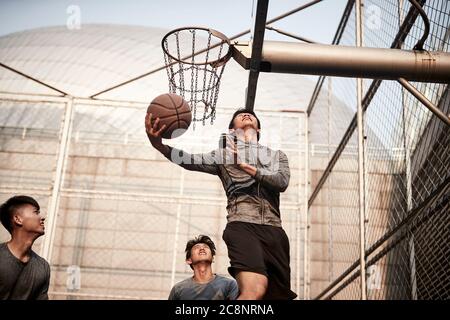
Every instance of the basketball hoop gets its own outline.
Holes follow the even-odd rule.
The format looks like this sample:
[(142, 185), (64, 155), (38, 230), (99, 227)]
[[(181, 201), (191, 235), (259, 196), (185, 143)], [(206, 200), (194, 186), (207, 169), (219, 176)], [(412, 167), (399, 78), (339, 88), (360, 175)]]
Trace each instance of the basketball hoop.
[(164, 36), (162, 40), (162, 46), (169, 83), (169, 91), (179, 95), (189, 102), (192, 114), (193, 125), (195, 128), (195, 122), (200, 121), (205, 125), (206, 119), (210, 119), (211, 124), (213, 124), (216, 112), (216, 107), (221, 79), (225, 65), (231, 57), (232, 53), (229, 39), (224, 35), (216, 30), (200, 27), (183, 27), (171, 31)]

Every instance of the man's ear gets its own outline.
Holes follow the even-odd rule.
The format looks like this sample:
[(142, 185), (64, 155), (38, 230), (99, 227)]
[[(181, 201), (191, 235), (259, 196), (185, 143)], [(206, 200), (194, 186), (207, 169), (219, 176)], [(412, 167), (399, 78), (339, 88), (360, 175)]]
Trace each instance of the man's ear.
[(235, 129), (229, 129), (229, 133), (232, 134), (235, 132)]
[(13, 216), (13, 220), (14, 224), (21, 226), (22, 226), (23, 222), (22, 224), (22, 219), (20, 215), (18, 214), (14, 214)]
[(188, 265), (191, 265), (192, 263), (192, 262), (191, 258), (189, 258), (185, 260)]

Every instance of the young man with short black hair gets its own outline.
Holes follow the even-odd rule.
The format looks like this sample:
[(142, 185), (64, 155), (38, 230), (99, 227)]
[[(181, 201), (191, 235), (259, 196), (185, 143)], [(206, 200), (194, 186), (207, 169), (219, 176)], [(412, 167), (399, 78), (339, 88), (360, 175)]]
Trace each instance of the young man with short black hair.
[(194, 275), (176, 284), (172, 289), (169, 296), (169, 300), (234, 300), (238, 295), (238, 288), (235, 280), (224, 277), (213, 273), (211, 266), (216, 249), (214, 242), (207, 236), (201, 235), (187, 242), (185, 251), (186, 255), (186, 262), (194, 272)]
[(258, 143), (260, 137), (261, 123), (254, 112), (244, 109), (239, 109), (233, 115), (229, 124), (229, 133), (224, 143), (221, 139), (219, 148), (208, 153), (198, 154), (190, 154), (162, 143), (161, 135), (166, 125), (160, 127), (158, 118), (152, 122), (152, 114), (147, 114), (145, 121), (146, 131), (151, 144), (169, 160), (188, 170), (207, 173), (219, 176), (227, 196), (227, 224), (222, 237), (227, 245), (230, 262), (229, 272), (238, 282), (240, 294), (238, 299), (256, 300), (261, 299), (293, 299), (297, 296), (290, 288), (290, 251), (288, 238), (282, 227), (279, 200), (280, 193), (287, 189), (290, 178), (290, 171), (287, 156), (280, 150), (273, 150)]
[(44, 222), (45, 218), (40, 214), (40, 207), (37, 201), (31, 197), (22, 195), (12, 197), (0, 206), (0, 219), (2, 224), (8, 231), (11, 235), (10, 241), (0, 244), (0, 300), (47, 300), (50, 275), (50, 267), (47, 261), (35, 253), (32, 249), (33, 244), (35, 240), (45, 233)]

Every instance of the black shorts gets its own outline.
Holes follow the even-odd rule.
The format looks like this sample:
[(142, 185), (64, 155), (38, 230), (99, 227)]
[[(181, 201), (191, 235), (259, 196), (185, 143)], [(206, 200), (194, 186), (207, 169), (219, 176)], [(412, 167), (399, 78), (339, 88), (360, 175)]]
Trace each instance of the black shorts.
[(235, 277), (239, 271), (248, 271), (262, 274), (268, 277), (268, 287), (264, 298), (265, 300), (288, 299), (293, 299), (297, 296), (290, 288), (290, 264), (289, 241), (285, 232), (282, 228), (278, 227), (236, 221), (228, 223), (223, 233), (223, 239), (227, 245), (230, 262), (230, 266), (228, 270), (231, 276)]

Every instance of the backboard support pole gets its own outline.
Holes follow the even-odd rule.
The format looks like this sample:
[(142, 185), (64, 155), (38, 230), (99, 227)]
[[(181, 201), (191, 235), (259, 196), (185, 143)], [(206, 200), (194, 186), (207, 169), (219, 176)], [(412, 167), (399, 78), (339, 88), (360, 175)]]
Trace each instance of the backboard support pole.
[(438, 83), (450, 83), (450, 53), (439, 51), (408, 50), (364, 47), (344, 46), (275, 41), (265, 41), (258, 67), (252, 66), (253, 51), (247, 42), (237, 42), (232, 45), (233, 57), (244, 69), (256, 68), (261, 72), (286, 73), (331, 76), (341, 77), (395, 80), (402, 78), (411, 81)]
[(252, 47), (251, 60), (249, 67), (249, 75), (248, 84), (246, 92), (246, 109), (250, 111), (254, 110), (254, 105), (255, 101), (257, 85), (259, 74), (259, 70), (264, 40), (265, 28), (267, 18), (268, 6), (269, 0), (258, 0), (254, 29), (253, 40), (251, 44)]

